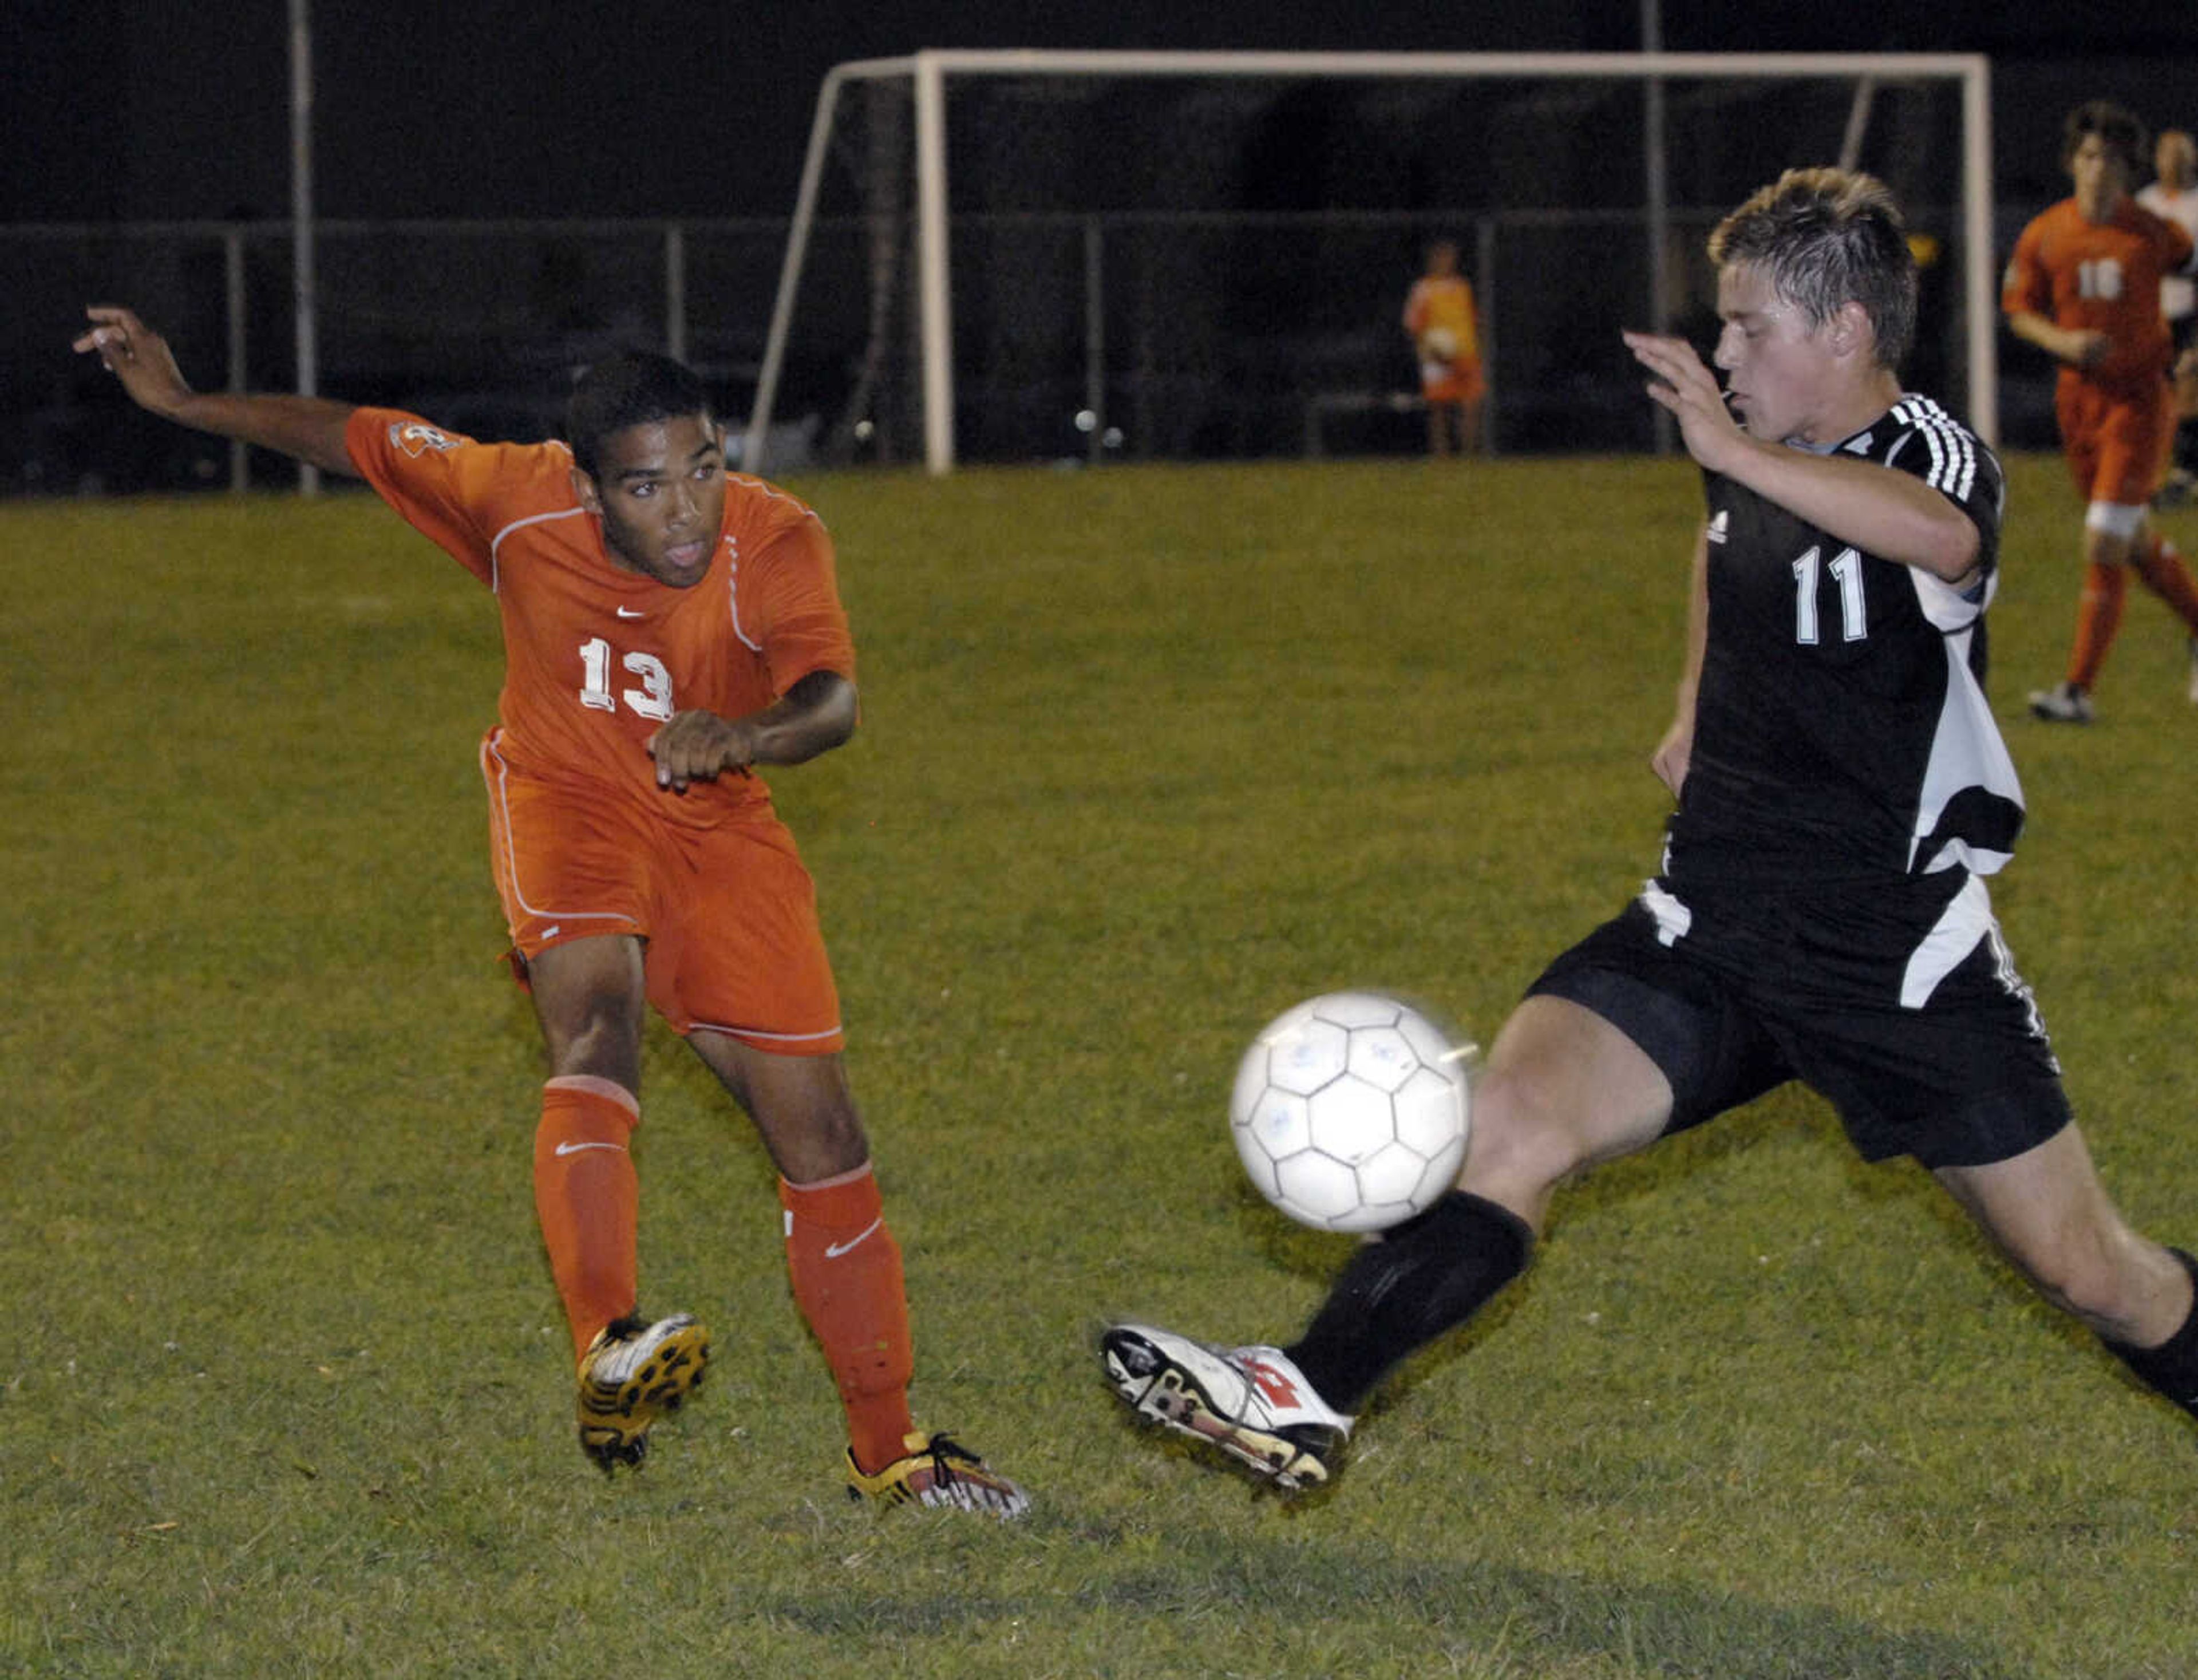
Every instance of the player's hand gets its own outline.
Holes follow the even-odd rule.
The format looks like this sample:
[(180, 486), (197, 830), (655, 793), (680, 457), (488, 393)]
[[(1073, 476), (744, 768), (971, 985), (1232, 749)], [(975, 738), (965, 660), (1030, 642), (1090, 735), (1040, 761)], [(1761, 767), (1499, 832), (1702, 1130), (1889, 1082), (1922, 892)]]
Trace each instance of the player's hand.
[(745, 724), (701, 708), (679, 712), (649, 737), (645, 745), (655, 761), (658, 787), (683, 793), (690, 781), (713, 779), (720, 774), (745, 770), (753, 762), (755, 751), (754, 732)]
[(2113, 341), (2107, 334), (2095, 330), (2077, 330), (2067, 334), (2065, 358), (2079, 369), (2089, 369), (2097, 366), (2108, 358), (2113, 349)]
[(1718, 381), (1689, 342), (1681, 338), (1627, 330), (1620, 334), (1638, 363), (1654, 375), (1646, 387), (1648, 395), (1676, 416), (1689, 454), (1700, 464), (1716, 471), (1746, 435), (1727, 406)]
[(1678, 797), (1689, 765), (1693, 729), (1691, 718), (1676, 719), (1651, 756), (1651, 769), (1675, 797)]
[(194, 393), (180, 373), (166, 340), (127, 308), (113, 305), (91, 305), (85, 311), (93, 325), (73, 342), (76, 352), (96, 354), (104, 367), (114, 375), (134, 401), (155, 414), (171, 415)]

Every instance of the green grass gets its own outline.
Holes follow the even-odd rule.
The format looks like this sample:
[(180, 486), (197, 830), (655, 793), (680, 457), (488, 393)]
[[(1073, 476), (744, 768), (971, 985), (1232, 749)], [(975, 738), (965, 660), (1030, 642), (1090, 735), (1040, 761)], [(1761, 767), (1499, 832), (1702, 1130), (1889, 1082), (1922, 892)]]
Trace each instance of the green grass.
[[(1544, 959), (1620, 904), (1654, 865), (1663, 800), (1645, 760), (1669, 713), (1696, 485), (1679, 463), (1537, 460), (1446, 473), (1418, 462), (817, 479), (864, 655), (864, 728), (847, 750), (773, 779), (821, 883), (863, 1097), (911, 1280), (922, 1417), (956, 1428), (1034, 1489), (1037, 1511), (1016, 1528), (850, 1508), (836, 1483), (837, 1404), (788, 1300), (767, 1164), (708, 1078), (668, 1036), (651, 1038), (642, 1154), (645, 1299), (707, 1315), (720, 1361), (643, 1474), (604, 1484), (573, 1448), (565, 1338), (533, 1229), (527, 1170), (539, 1055), (524, 1001), (503, 980), (474, 752), (499, 681), (494, 611), (474, 584), (366, 497), (0, 508), (7, 695), (0, 859), (0, 1672), (36, 1675), (1439, 1675), (1510, 1680), (1859, 1676), (2162, 1680), (2195, 1671), (2192, 1429), (2019, 1288), (1912, 1167), (1862, 1168), (1817, 1100), (1794, 1091), (1599, 1174), (1563, 1198), (1536, 1273), (1457, 1341), (1416, 1361), (1368, 1421), (1340, 1487), (1291, 1507), (1127, 1427), (1097, 1379), (1090, 1339), (1116, 1313), (1241, 1340), (1291, 1334), (1346, 1246), (1283, 1224), (1242, 1183), (1221, 1121), (1229, 1073), (1249, 1031), (1301, 995), (1358, 982), (1425, 992), (1489, 1033)], [(2198, 1240), (2192, 753), (2180, 634), (2149, 599), (2134, 602), (2090, 730), (2047, 731), (2020, 718), (2021, 691), (2057, 675), (2073, 609), (2077, 509), (2054, 462), (2018, 460), (1992, 684), (2032, 799), (2032, 833), (1995, 897), (2114, 1194), (2160, 1235)]]

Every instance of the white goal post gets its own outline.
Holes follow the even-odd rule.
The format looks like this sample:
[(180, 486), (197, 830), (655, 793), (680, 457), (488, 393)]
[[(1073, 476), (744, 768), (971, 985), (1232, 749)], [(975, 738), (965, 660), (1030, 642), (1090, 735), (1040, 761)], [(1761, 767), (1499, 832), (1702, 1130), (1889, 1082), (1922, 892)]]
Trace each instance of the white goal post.
[[(980, 77), (1354, 78), (1596, 78), (1638, 81), (1652, 91), (1671, 78), (1852, 80), (1856, 90), (1843, 162), (1852, 162), (1875, 86), (1889, 81), (1948, 81), (1959, 86), (1962, 142), (1959, 180), (1961, 288), (1966, 327), (1967, 417), (1986, 442), (1996, 442), (1997, 387), (1988, 61), (1981, 54), (1350, 53), (924, 49), (910, 56), (846, 62), (829, 71), (820, 90), (744, 444), (743, 468), (760, 471), (840, 96), (851, 82), (904, 79), (913, 91), (917, 327), (925, 463), (933, 475), (951, 472), (956, 461), (952, 299), (949, 290), (949, 165), (945, 113), (949, 79)], [(1652, 270), (1662, 262), (1662, 136), (1646, 135)], [(1660, 317), (1666, 300), (1659, 294), (1652, 306)]]

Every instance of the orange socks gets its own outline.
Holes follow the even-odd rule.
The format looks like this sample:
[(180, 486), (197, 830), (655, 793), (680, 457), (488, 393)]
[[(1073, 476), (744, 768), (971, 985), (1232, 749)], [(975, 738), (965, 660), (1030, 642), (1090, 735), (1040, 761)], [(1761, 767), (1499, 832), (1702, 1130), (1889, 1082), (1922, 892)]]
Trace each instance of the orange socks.
[(558, 1291), (567, 1313), (577, 1361), (603, 1325), (635, 1310), (637, 1293), (637, 1177), (628, 1148), (629, 1136), (639, 1119), (637, 1099), (618, 1084), (588, 1075), (553, 1078), (545, 1085), (534, 1151), (533, 1176), (538, 1216)]
[(906, 1392), (914, 1366), (900, 1253), (884, 1220), (881, 1195), (869, 1163), (857, 1169), (815, 1183), (799, 1186), (780, 1180), (788, 1264), (795, 1300), (826, 1354), (846, 1410), (852, 1450), (860, 1468), (874, 1473), (904, 1452), (904, 1437), (913, 1428)]
[(2119, 564), (2089, 563), (2079, 602), (2076, 633), (2066, 675), (2067, 682), (2087, 693), (2095, 686), (2097, 676), (2114, 642), (2122, 619), (2128, 584), (2127, 570)]
[[(869, 1164), (809, 1186), (780, 1182), (789, 1270), (796, 1302), (824, 1352), (846, 1408), (852, 1450), (860, 1468), (873, 1473), (900, 1456), (912, 1425), (906, 1392), (914, 1364), (900, 1253), (886, 1224), (876, 1180)], [(567, 1312), (577, 1361), (603, 1325), (635, 1310), (638, 1183), (627, 1142), (640, 1117), (634, 1096), (611, 1080), (578, 1076), (551, 1079), (544, 1088), (533, 1166), (537, 1209), (556, 1287)]]
[(2132, 563), (2143, 581), (2180, 617), (2191, 634), (2198, 635), (2198, 585), (2175, 546), (2156, 531), (2147, 531), (2132, 555)]

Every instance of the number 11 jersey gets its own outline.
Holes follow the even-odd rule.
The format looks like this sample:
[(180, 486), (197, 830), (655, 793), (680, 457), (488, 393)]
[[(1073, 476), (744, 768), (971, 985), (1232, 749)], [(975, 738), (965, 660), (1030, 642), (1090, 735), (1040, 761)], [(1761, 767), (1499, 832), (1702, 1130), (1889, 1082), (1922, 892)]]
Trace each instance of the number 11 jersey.
[(1960, 506), (1979, 531), (1979, 573), (1960, 590), (1922, 570), (1864, 552), (1719, 474), (1706, 474), (1708, 625), (1689, 769), (1667, 840), (1665, 876), (1675, 890), (1710, 892), (1732, 886), (1801, 892), (1914, 876), (1956, 867), (1989, 875), (2008, 861), (2023, 819), (2020, 783), (1981, 688), (1986, 664), (1984, 613), (1996, 587), (2003, 476), (1992, 451), (1933, 401), (1910, 394), (1832, 452), (1916, 476)]

